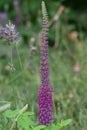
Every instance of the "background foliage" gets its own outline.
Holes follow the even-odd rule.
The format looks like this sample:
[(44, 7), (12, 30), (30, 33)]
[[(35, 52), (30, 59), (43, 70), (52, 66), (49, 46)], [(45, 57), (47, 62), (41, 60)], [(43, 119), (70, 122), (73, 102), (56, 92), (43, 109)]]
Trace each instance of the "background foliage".
[[(64, 10), (58, 20), (52, 24), (49, 29), (49, 49), (50, 75), (52, 86), (54, 86), (53, 105), (53, 122), (57, 122), (69, 118), (73, 119), (73, 124), (63, 129), (65, 130), (69, 129), (70, 130), (86, 130), (87, 128), (87, 85), (86, 87), (87, 81), (87, 41), (86, 35), (87, 33), (87, 17), (86, 13), (87, 13), (86, 5), (87, 1), (85, 0), (81, 1), (77, 0), (76, 1), (70, 0), (47, 0), (46, 2), (49, 18), (49, 22), (54, 17), (60, 7), (64, 4)], [(37, 97), (38, 87), (40, 84), (40, 48), (40, 40), (39, 36), (41, 31), (42, 20), (41, 11), (41, 0), (35, 1), (37, 0), (0, 0), (0, 24), (4, 26), (7, 23), (9, 19), (15, 24), (17, 29), (20, 33), (20, 44), (18, 44), (20, 56), (23, 66), (21, 69), (15, 46), (13, 48), (13, 59), (16, 70), (12, 73), (9, 68), (8, 64), (10, 60), (11, 52), (8, 44), (4, 40), (0, 39), (0, 106), (1, 106), (9, 102), (11, 103), (11, 109), (20, 108), (27, 104), (29, 105), (29, 111), (35, 112), (34, 118), (37, 120)], [(2, 114), (0, 117), (0, 127), (6, 129), (8, 123), (6, 119), (4, 123), (4, 120)], [(6, 126), (5, 125), (6, 122)]]

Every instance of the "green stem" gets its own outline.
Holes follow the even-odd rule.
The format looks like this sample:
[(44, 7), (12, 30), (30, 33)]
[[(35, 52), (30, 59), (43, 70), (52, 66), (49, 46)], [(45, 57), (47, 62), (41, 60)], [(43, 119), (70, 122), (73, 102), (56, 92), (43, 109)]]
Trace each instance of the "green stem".
[(16, 48), (19, 60), (21, 69), (22, 69), (22, 64), (21, 60), (18, 49), (17, 45), (16, 43)]
[(13, 63), (12, 52), (12, 46), (10, 46), (11, 50), (11, 65)]

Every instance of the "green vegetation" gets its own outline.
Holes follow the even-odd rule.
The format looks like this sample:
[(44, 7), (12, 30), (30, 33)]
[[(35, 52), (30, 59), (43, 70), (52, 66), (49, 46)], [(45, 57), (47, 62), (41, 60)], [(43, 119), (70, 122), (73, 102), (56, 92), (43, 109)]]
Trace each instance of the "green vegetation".
[[(86, 87), (87, 79), (87, 48), (86, 29), (83, 25), (83, 20), (79, 22), (79, 18), (84, 15), (78, 10), (74, 13), (74, 9), (70, 6), (66, 6), (65, 11), (61, 15), (57, 21), (53, 23), (49, 30), (49, 54), (50, 70), (51, 86), (54, 86), (53, 101), (53, 123), (57, 123), (63, 121), (67, 119), (72, 119), (72, 123), (67, 126), (62, 128), (62, 130), (87, 130), (87, 85)], [(17, 25), (17, 31), (20, 32), (20, 36), (18, 46), (18, 48), (22, 63), (22, 67), (21, 68), (18, 55), (15, 45), (13, 47), (13, 61), (15, 68), (14, 72), (10, 71), (8, 63), (10, 62), (11, 54), (11, 49), (8, 44), (4, 40), (0, 39), (0, 108), (6, 104), (11, 103), (11, 108), (4, 111), (0, 111), (0, 130), (9, 130), (11, 126), (14, 116), (10, 119), (6, 115), (5, 111), (15, 111), (17, 112), (15, 116), (19, 115), (19, 110), (28, 104), (28, 109), (22, 114), (26, 114), (26, 121), (29, 114), (29, 120), (32, 113), (26, 113), (27, 111), (35, 113), (34, 114), (31, 119), (37, 123), (37, 97), (38, 87), (40, 84), (40, 44), (41, 18), (41, 14), (40, 10), (41, 0), (36, 1), (34, 0), (24, 0), (20, 2), (22, 10), (19, 14), (21, 16)], [(18, 11), (13, 4), (11, 0), (7, 0), (8, 3), (4, 0), (0, 2), (0, 11), (2, 12), (7, 11), (8, 15), (7, 19), (11, 19), (13, 22), (15, 17), (18, 13), (16, 12)], [(47, 7), (50, 21), (51, 21), (62, 4), (62, 0), (58, 1), (47, 0)], [(5, 4), (9, 5), (7, 9)], [(63, 3), (67, 5), (66, 2)], [(86, 18), (84, 14), (85, 20)], [(31, 121), (32, 127), (33, 125)], [(14, 129), (17, 130), (17, 128)], [(85, 14), (86, 10), (84, 13)]]

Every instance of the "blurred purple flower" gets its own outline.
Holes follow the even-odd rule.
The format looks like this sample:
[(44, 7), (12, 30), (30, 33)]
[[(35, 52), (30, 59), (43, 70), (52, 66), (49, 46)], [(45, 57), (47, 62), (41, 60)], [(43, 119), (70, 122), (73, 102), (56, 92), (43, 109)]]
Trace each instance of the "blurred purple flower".
[(13, 4), (14, 6), (18, 6), (19, 5), (19, 1), (17, 0), (13, 0)]
[(0, 37), (5, 37), (5, 33), (3, 32), (5, 32), (5, 28), (4, 27), (0, 27)]
[(7, 21), (7, 13), (5, 12), (0, 12), (0, 24), (5, 25)]
[(15, 25), (18, 26), (19, 26), (21, 19), (22, 18), (18, 15), (16, 15), (14, 21)]
[(1, 27), (0, 30), (0, 36), (5, 39), (6, 39), (6, 41), (10, 44), (15, 44), (17, 39), (19, 36), (19, 32), (16, 32), (15, 25), (14, 25), (9, 22), (9, 24), (5, 24), (7, 25), (5, 27)]
[(22, 16), (22, 12), (21, 9), (22, 11), (21, 5), (19, 0), (13, 0), (13, 4), (16, 12), (16, 16), (15, 17), (14, 22), (16, 26), (20, 26), (19, 25), (21, 21)]

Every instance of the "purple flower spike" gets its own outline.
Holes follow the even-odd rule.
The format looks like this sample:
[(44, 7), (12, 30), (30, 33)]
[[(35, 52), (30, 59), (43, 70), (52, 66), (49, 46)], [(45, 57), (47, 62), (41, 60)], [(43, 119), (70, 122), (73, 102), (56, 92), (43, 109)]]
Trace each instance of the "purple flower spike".
[(52, 87), (46, 86), (47, 87), (40, 86), (39, 89), (38, 101), (39, 109), (38, 107), (39, 115), (39, 124), (46, 125), (50, 125), (52, 122), (52, 94), (53, 90)]
[(52, 96), (53, 88), (51, 87), (50, 86), (49, 72), (48, 61), (48, 19), (46, 10), (45, 5), (44, 1), (43, 3), (42, 1), (42, 7), (43, 23), (42, 37), (41, 50), (41, 86), (39, 87), (38, 102), (38, 116), (39, 124), (44, 125), (50, 125), (52, 122)]

